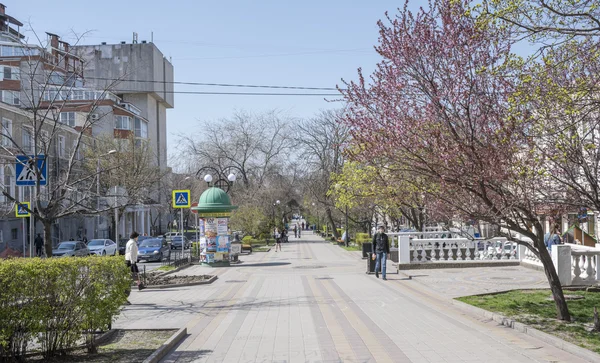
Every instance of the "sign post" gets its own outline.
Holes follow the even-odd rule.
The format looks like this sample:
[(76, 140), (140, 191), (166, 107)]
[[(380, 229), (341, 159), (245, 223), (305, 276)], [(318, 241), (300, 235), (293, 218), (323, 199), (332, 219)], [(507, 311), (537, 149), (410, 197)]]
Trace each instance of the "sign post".
[[(35, 186), (39, 184), (41, 186), (47, 185), (47, 165), (45, 155), (17, 155), (15, 168), (16, 182), (16, 186), (30, 186), (30, 202), (29, 206), (35, 206), (36, 199), (35, 194), (36, 193)], [(33, 249), (35, 234), (35, 217), (30, 215), (30, 256), (33, 256)]]
[(191, 204), (192, 212), (195, 216), (196, 222), (195, 220), (195, 225), (196, 233), (195, 231), (196, 238), (196, 242), (199, 242), (199, 234), (200, 230), (199, 223), (199, 218), (197, 210), (193, 209), (194, 208), (198, 206), (198, 204), (199, 203), (195, 202)]
[(173, 204), (173, 208), (177, 208), (180, 209), (180, 225), (182, 240), (182, 251), (185, 246), (183, 236), (184, 238), (183, 214), (183, 208), (190, 208), (191, 206), (190, 190), (173, 190), (172, 195)]

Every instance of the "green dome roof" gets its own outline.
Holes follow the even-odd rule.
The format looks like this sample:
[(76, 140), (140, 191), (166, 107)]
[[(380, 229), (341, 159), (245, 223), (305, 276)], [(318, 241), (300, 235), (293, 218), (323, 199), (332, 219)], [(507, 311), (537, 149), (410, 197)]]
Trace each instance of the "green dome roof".
[(196, 210), (201, 213), (210, 213), (229, 212), (234, 209), (237, 209), (237, 206), (232, 206), (231, 201), (229, 196), (226, 192), (221, 189), (217, 187), (211, 187), (202, 194), (199, 199), (198, 206), (191, 209)]

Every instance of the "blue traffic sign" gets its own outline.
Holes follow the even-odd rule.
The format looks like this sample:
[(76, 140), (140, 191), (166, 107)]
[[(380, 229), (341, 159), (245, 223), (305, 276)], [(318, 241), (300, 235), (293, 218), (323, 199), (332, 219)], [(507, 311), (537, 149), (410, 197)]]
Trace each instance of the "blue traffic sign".
[(190, 190), (173, 190), (173, 208), (190, 208), (191, 205)]
[[(16, 186), (35, 186), (37, 181), (36, 173), (35, 156), (17, 155), (16, 166)], [(43, 186), (47, 185), (47, 165), (45, 155), (37, 155), (37, 169), (39, 170), (40, 176), (39, 185)]]

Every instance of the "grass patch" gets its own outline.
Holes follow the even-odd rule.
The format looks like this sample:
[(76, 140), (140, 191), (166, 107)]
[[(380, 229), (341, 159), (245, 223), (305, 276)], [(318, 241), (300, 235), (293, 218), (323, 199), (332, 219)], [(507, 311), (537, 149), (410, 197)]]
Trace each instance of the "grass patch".
[(253, 252), (268, 252), (271, 248), (272, 247), (263, 246), (261, 247), (253, 247)]
[(556, 319), (556, 311), (554, 302), (551, 298), (551, 290), (516, 290), (495, 295), (471, 296), (456, 298), (458, 300), (483, 309), (501, 314), (545, 332), (600, 354), (600, 333), (590, 332), (593, 322), (593, 310), (595, 306), (600, 308), (600, 293), (581, 291), (565, 291), (565, 295), (582, 295), (585, 299), (567, 301), (573, 322), (563, 322)]
[(155, 269), (158, 271), (171, 271), (176, 269), (177, 268), (171, 265), (165, 265)]
[(342, 248), (347, 251), (362, 251), (361, 247), (356, 245), (351, 245), (347, 247), (345, 246), (339, 246)]

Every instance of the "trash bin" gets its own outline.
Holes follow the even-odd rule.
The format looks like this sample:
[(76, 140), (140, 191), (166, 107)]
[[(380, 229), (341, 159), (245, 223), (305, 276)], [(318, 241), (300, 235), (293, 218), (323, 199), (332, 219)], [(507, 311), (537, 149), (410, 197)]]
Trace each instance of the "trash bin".
[(366, 243), (363, 243), (362, 246), (362, 259), (369, 258), (372, 253), (372, 243), (370, 242)]
[(370, 256), (366, 259), (367, 261), (367, 274), (373, 274), (375, 273), (376, 259), (375, 260), (370, 257), (372, 256)]

